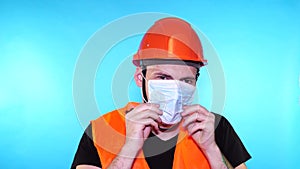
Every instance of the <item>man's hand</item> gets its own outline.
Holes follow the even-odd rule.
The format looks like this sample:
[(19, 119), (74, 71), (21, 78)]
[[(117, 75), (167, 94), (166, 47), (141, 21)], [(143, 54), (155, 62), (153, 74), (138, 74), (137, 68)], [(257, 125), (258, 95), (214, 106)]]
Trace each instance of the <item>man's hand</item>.
[(131, 147), (129, 148), (134, 151), (139, 151), (142, 147), (145, 140), (149, 135), (152, 128), (155, 130), (159, 130), (158, 127), (158, 123), (161, 123), (161, 120), (159, 116), (163, 113), (160, 109), (159, 111), (159, 105), (155, 104), (146, 103), (142, 104), (141, 104), (133, 109), (133, 110), (126, 114), (125, 119), (126, 117), (126, 139), (125, 146)]
[(128, 169), (132, 168), (132, 165), (137, 154), (143, 145), (145, 140), (149, 135), (152, 129), (158, 130), (158, 125), (161, 121), (160, 116), (163, 112), (158, 109), (160, 105), (145, 103), (136, 107), (125, 115), (126, 125), (126, 140), (124, 145), (116, 158), (112, 162), (108, 167), (108, 169)]
[(214, 129), (215, 118), (214, 114), (208, 111), (203, 107), (197, 104), (196, 105), (186, 106), (183, 107), (183, 111), (184, 110), (181, 114), (183, 118), (183, 127), (185, 127), (188, 132), (193, 138), (200, 148), (204, 150), (208, 149), (211, 146), (215, 144)]
[(185, 127), (188, 132), (192, 137), (197, 144), (203, 151), (208, 160), (210, 165), (212, 169), (227, 169), (227, 167), (223, 161), (221, 152), (217, 145), (215, 141), (214, 132), (214, 128), (215, 118), (214, 114), (208, 111), (203, 107), (199, 105), (193, 105), (189, 106), (186, 106), (183, 108), (184, 110), (181, 114), (183, 118), (183, 127)]

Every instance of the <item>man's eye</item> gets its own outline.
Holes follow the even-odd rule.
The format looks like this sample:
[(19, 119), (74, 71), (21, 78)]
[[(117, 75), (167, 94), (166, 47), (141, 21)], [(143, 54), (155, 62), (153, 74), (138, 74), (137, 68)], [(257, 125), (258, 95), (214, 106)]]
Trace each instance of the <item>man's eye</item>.
[(157, 78), (163, 80), (167, 80), (167, 77), (162, 75), (158, 75), (160, 76), (157, 76)]
[(190, 84), (194, 84), (196, 82), (194, 80), (190, 79), (184, 79), (183, 82)]
[(193, 81), (189, 80), (184, 80), (185, 83), (189, 83), (189, 84)]

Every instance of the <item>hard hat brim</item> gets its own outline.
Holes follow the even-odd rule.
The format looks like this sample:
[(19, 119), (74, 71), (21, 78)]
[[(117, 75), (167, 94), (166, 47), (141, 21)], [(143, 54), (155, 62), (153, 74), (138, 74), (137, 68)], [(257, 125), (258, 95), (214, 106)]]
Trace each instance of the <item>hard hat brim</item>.
[(143, 59), (145, 60), (136, 61), (138, 60), (132, 62), (137, 66), (143, 67), (153, 65), (171, 64), (174, 65), (181, 65), (192, 66), (196, 68), (199, 68), (206, 65), (208, 63), (192, 61), (188, 60), (183, 60), (167, 59)]

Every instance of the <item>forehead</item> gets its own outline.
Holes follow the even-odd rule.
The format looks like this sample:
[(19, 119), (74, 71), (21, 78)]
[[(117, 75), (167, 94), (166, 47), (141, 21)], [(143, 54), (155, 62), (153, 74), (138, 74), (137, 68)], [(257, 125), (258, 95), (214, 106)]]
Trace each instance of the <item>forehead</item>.
[(166, 64), (162, 64), (160, 65), (153, 65), (147, 66), (147, 73), (148, 75), (152, 75), (158, 73), (164, 73), (168, 75), (170, 75), (174, 77), (182, 77), (195, 76), (197, 72), (197, 70), (195, 67), (186, 65), (182, 65)]

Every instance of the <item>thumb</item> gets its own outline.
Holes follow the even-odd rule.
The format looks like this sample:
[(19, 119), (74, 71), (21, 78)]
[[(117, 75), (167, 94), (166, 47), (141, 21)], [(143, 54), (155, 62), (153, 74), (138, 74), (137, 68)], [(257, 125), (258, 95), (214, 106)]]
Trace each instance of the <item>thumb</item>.
[(151, 126), (147, 126), (147, 128), (146, 126), (143, 132), (143, 136), (144, 140), (147, 139), (151, 131)]

